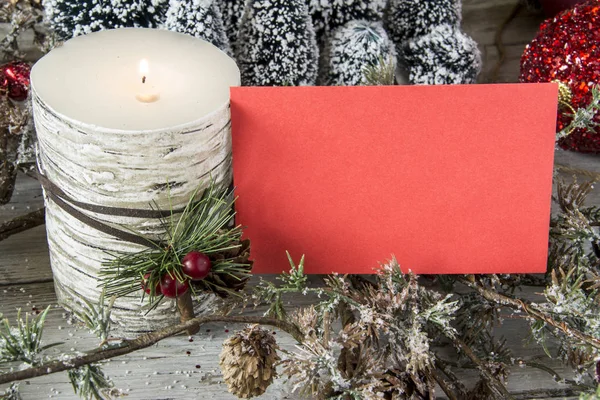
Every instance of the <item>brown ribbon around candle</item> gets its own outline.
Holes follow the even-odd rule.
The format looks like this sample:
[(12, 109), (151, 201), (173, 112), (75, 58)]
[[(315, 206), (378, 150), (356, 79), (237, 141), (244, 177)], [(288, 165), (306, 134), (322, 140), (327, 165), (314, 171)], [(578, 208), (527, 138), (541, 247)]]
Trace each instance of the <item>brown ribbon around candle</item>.
[(171, 211), (165, 210), (139, 209), (113, 207), (96, 205), (77, 201), (71, 198), (60, 188), (49, 180), (38, 168), (38, 179), (44, 189), (47, 196), (56, 204), (65, 211), (75, 218), (97, 230), (127, 242), (149, 247), (153, 246), (162, 247), (162, 243), (118, 229), (95, 219), (83, 213), (75, 207), (100, 214), (138, 218), (161, 218), (169, 216), (173, 214), (182, 213), (184, 209)]

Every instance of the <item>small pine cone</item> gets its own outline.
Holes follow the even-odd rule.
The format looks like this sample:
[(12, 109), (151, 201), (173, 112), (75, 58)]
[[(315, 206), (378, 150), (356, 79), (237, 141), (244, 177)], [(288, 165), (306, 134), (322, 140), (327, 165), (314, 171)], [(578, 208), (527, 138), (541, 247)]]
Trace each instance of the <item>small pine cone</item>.
[(250, 398), (262, 395), (273, 381), (276, 374), (275, 365), (280, 359), (276, 351), (278, 347), (272, 334), (266, 330), (262, 329), (257, 325), (253, 325), (235, 334), (224, 342), (220, 358), (220, 364), (224, 379), (228, 386), (229, 391), (239, 398)]
[[(226, 258), (232, 258), (231, 262), (245, 265), (239, 268), (240, 273), (233, 272), (223, 273), (211, 273), (205, 279), (197, 281), (192, 281), (195, 290), (209, 292), (211, 292), (222, 298), (226, 298), (230, 296), (231, 292), (241, 291), (245, 286), (249, 278), (249, 274), (252, 268), (253, 261), (249, 260), (250, 254), (250, 241), (247, 239), (240, 241), (240, 247), (234, 248), (223, 254), (216, 255), (213, 260), (213, 266)], [(238, 243), (232, 243), (232, 246)]]

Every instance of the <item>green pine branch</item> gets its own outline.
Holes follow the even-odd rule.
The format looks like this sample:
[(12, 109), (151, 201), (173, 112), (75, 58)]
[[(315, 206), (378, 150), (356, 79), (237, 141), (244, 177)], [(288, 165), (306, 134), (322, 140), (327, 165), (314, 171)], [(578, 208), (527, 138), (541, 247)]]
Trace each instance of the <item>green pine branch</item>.
[(592, 95), (592, 99), (587, 106), (579, 108), (572, 113), (567, 114), (572, 118), (570, 123), (556, 134), (556, 140), (559, 140), (569, 135), (574, 131), (578, 129), (582, 129), (589, 132), (594, 132), (600, 124), (594, 121), (600, 110), (600, 86), (596, 85), (591, 87)]
[(104, 400), (104, 394), (109, 391), (113, 387), (113, 383), (106, 377), (99, 364), (93, 363), (77, 368), (71, 369), (68, 371), (68, 375), (73, 388), (74, 392), (84, 399)]
[(16, 326), (11, 326), (7, 318), (3, 319), (0, 329), (0, 362), (12, 362), (16, 361), (23, 362), (30, 365), (36, 365), (42, 362), (39, 356), (42, 351), (51, 347), (61, 344), (62, 343), (53, 343), (42, 347), (42, 341), (43, 325), (50, 307), (49, 305), (40, 315), (31, 318), (27, 313), (24, 320), (21, 316), (21, 310), (19, 309), (16, 322)]
[(107, 344), (111, 328), (111, 322), (110, 318), (113, 305), (116, 299), (114, 295), (109, 301), (107, 305), (105, 301), (105, 290), (103, 290), (96, 304), (93, 303), (84, 298), (80, 298), (84, 303), (81, 311), (74, 313), (81, 321), (83, 321), (90, 331), (100, 339), (100, 347)]
[(396, 65), (393, 59), (385, 59), (381, 56), (377, 63), (365, 67), (363, 71), (364, 80), (368, 85), (375, 86), (382, 86), (386, 85), (390, 86), (395, 84)]
[(145, 281), (146, 287), (150, 288), (149, 300), (152, 310), (164, 297), (155, 292), (163, 275), (169, 274), (181, 282), (188, 279), (181, 267), (181, 260), (189, 251), (198, 251), (207, 255), (212, 261), (211, 273), (204, 280), (191, 282), (191, 290), (195, 293), (199, 291), (209, 291), (223, 296), (233, 294), (240, 289), (248, 278), (251, 265), (243, 254), (247, 245), (241, 239), (243, 229), (239, 226), (231, 227), (235, 213), (233, 207), (235, 200), (231, 192), (225, 189), (217, 188), (213, 182), (198, 199), (197, 192), (193, 193), (181, 214), (171, 212), (170, 216), (160, 221), (166, 233), (161, 243), (138, 252), (129, 254), (111, 254), (112, 258), (104, 262), (101, 272), (102, 284), (108, 296), (121, 297), (141, 290), (141, 282)]
[(22, 398), (19, 391), (19, 384), (17, 383), (12, 383), (4, 392), (4, 393), (0, 395), (0, 400), (22, 400)]

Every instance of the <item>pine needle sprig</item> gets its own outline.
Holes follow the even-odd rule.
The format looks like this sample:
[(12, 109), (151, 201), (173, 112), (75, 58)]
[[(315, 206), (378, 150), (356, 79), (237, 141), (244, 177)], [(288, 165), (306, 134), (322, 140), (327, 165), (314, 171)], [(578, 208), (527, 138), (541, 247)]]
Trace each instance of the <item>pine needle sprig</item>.
[(587, 106), (579, 108), (572, 113), (567, 115), (572, 117), (571, 121), (568, 126), (565, 127), (556, 134), (556, 139), (559, 140), (569, 135), (577, 129), (583, 129), (589, 132), (594, 132), (599, 124), (594, 120), (600, 111), (600, 86), (596, 85), (591, 87), (592, 99)]
[(581, 213), (589, 220), (591, 224), (596, 225), (600, 225), (600, 206), (592, 206), (590, 207), (585, 207), (580, 209)]
[(116, 299), (115, 295), (109, 300), (107, 305), (105, 302), (105, 290), (103, 290), (98, 300), (97, 304), (95, 304), (82, 297), (81, 299), (84, 303), (81, 311), (75, 313), (78, 318), (83, 321), (93, 334), (95, 334), (101, 341), (99, 346), (104, 346), (107, 342), (109, 337), (111, 326), (110, 317), (113, 305)]
[(7, 318), (4, 319), (0, 328), (0, 361), (5, 362), (20, 361), (33, 366), (38, 364), (42, 361), (39, 356), (42, 351), (63, 343), (54, 343), (44, 346), (41, 345), (42, 341), (43, 327), (50, 305), (39, 315), (31, 318), (26, 313), (25, 320), (21, 317), (21, 310), (18, 311), (17, 318), (17, 326), (11, 326)]
[(102, 400), (106, 397), (106, 393), (113, 387), (113, 383), (103, 372), (99, 364), (89, 364), (82, 367), (72, 369), (68, 371), (68, 375), (73, 388), (74, 392), (84, 399), (89, 399)]
[(275, 317), (284, 320), (287, 316), (287, 312), (283, 304), (283, 295), (286, 293), (296, 293), (301, 292), (306, 289), (307, 278), (304, 274), (304, 254), (297, 267), (288, 251), (286, 252), (290, 266), (290, 271), (282, 273), (277, 279), (281, 281), (282, 285), (275, 285), (274, 283), (261, 279), (254, 291), (255, 304), (264, 303), (269, 304), (269, 309), (265, 312), (265, 316)]
[(390, 86), (395, 84), (395, 78), (396, 66), (394, 60), (390, 58), (386, 60), (382, 57), (379, 57), (378, 63), (365, 67), (363, 71), (364, 79), (367, 85), (374, 86), (379, 86), (388, 85)]
[(241, 241), (242, 231), (241, 225), (232, 227), (235, 213), (233, 208), (235, 200), (231, 191), (217, 186), (212, 182), (198, 197), (198, 189), (193, 193), (183, 211), (178, 214), (171, 209), (170, 216), (159, 220), (165, 232), (158, 246), (151, 246), (136, 253), (124, 254), (110, 254), (111, 258), (104, 263), (101, 271), (102, 283), (107, 295), (119, 297), (140, 291), (142, 281), (150, 292), (148, 296), (151, 311), (164, 297), (155, 291), (162, 277), (167, 274), (182, 282), (188, 279), (181, 269), (181, 261), (185, 255), (191, 251), (197, 251), (205, 254), (211, 259), (212, 267), (209, 276), (200, 281), (194, 281), (190, 286), (194, 294), (200, 291), (209, 291), (224, 297), (236, 293), (248, 281), (251, 264), (247, 258), (249, 254), (249, 241)]
[(593, 187), (594, 181), (579, 183), (575, 179), (570, 185), (562, 181), (557, 182), (557, 194), (554, 200), (560, 207), (560, 213), (552, 220), (550, 234), (552, 241), (552, 247), (559, 249), (551, 252), (550, 265), (558, 261), (568, 271), (574, 264), (585, 270), (589, 271), (599, 269), (593, 265), (597, 264), (598, 256), (588, 250), (590, 246), (597, 247), (600, 242), (600, 232), (598, 232), (598, 219), (600, 212), (597, 207), (586, 207), (585, 202)]
[(0, 395), (0, 400), (22, 400), (22, 398), (19, 391), (19, 384), (17, 383), (12, 383), (4, 392), (4, 393)]
[(579, 399), (580, 400), (600, 400), (600, 385), (598, 385), (595, 391), (596, 392), (588, 393), (581, 393)]

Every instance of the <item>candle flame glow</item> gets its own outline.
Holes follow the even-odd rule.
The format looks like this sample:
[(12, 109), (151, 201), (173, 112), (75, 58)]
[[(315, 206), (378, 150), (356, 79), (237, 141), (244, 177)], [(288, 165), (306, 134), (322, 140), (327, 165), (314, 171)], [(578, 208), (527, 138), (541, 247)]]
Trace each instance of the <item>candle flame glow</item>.
[(140, 62), (139, 67), (140, 74), (142, 77), (142, 82), (143, 84), (147, 81), (146, 80), (149, 70), (149, 64), (147, 60), (146, 59), (142, 59)]
[(147, 60), (146, 59), (142, 59), (140, 62), (139, 67), (140, 75), (144, 76), (148, 74), (149, 70), (149, 64)]
[(140, 102), (145, 103), (152, 103), (156, 101), (160, 98), (159, 94), (155, 92), (155, 89), (153, 85), (146, 85), (147, 76), (149, 72), (149, 62), (145, 59), (141, 59), (139, 65), (139, 72), (141, 76), (142, 87), (141, 87), (136, 95), (136, 99)]

